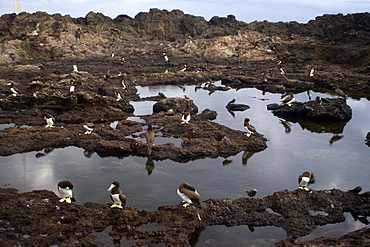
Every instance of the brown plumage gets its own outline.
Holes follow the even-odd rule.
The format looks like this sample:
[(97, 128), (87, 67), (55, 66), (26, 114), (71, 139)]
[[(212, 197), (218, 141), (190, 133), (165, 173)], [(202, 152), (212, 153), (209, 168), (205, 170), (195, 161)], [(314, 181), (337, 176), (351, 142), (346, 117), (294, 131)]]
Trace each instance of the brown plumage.
[(119, 190), (120, 184), (118, 181), (114, 181), (109, 188), (108, 191), (111, 191), (110, 198), (111, 196), (111, 200), (115, 203), (110, 207), (112, 208), (114, 207), (123, 208), (122, 205), (125, 206), (126, 200), (126, 196), (120, 189)]
[(183, 207), (185, 207), (190, 204), (194, 204), (198, 206), (200, 206), (200, 196), (199, 194), (194, 187), (189, 184), (185, 182), (179, 186), (177, 190), (177, 194), (181, 197), (183, 201), (187, 203), (187, 205)]
[(346, 95), (343, 90), (340, 89), (338, 85), (335, 85), (334, 88), (335, 88), (335, 92), (338, 96), (339, 97), (346, 99), (347, 98)]
[(256, 128), (252, 125), (250, 124), (250, 120), (249, 118), (245, 118), (244, 121), (244, 127), (247, 133), (245, 134), (249, 137), (252, 133), (256, 133)]
[(304, 189), (308, 191), (309, 190), (308, 187), (309, 184), (313, 184), (315, 181), (315, 174), (312, 172), (311, 172), (305, 171), (307, 172), (303, 172), (300, 176), (299, 174), (298, 180), (299, 188)]
[(295, 99), (294, 95), (290, 93), (289, 94), (288, 93), (282, 102), (284, 104), (286, 104), (291, 105), (291, 104)]
[(155, 134), (152, 128), (152, 125), (150, 124), (148, 124), (148, 129), (146, 133), (145, 134), (145, 138), (148, 145), (148, 155), (151, 155), (152, 151), (152, 146), (153, 148), (155, 138)]
[(253, 198), (257, 193), (257, 190), (255, 189), (251, 189), (253, 190), (245, 191), (246, 192), (248, 196)]

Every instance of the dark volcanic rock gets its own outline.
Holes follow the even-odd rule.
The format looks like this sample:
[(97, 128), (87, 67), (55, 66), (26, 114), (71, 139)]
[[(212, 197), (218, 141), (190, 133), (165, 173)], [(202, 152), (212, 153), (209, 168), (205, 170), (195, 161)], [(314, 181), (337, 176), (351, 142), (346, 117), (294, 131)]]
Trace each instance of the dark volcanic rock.
[[(338, 223), (346, 221), (343, 212), (349, 212), (356, 217), (360, 215), (366, 218), (370, 215), (370, 203), (369, 198), (357, 194), (334, 189), (328, 190), (307, 192), (303, 190), (288, 191), (284, 190), (262, 198), (210, 199), (201, 202), (201, 208), (190, 206), (184, 209), (180, 204), (159, 206), (157, 211), (149, 211), (128, 207), (121, 210), (109, 208), (111, 204), (103, 204), (88, 202), (81, 206), (75, 204), (59, 203), (58, 198), (52, 191), (43, 190), (21, 193), (14, 189), (6, 189), (0, 188), (0, 225), (1, 235), (0, 242), (1, 246), (49, 246), (53, 245), (66, 246), (104, 246), (95, 233), (105, 233), (120, 243), (128, 241), (133, 245), (144, 246), (162, 245), (167, 246), (190, 246), (190, 236), (200, 228), (215, 225), (225, 225), (229, 227), (247, 225), (251, 227), (274, 226), (284, 229), (287, 234), (287, 238), (275, 244), (278, 246), (307, 246), (303, 243), (294, 243), (295, 239), (308, 234), (319, 226)], [(354, 240), (357, 246), (367, 246), (360, 244), (367, 239), (369, 232), (367, 227), (336, 239), (322, 237), (309, 242), (320, 246), (335, 245), (339, 244), (349, 246)], [(328, 215), (310, 215), (309, 211), (322, 211)]]
[(165, 98), (160, 100), (153, 105), (153, 113), (166, 112), (171, 109), (176, 113), (179, 113), (190, 112), (190, 114), (197, 114), (198, 112), (198, 108), (193, 102), (191, 99), (188, 99), (177, 97), (173, 98)]
[(302, 118), (311, 120), (330, 121), (347, 121), (351, 119), (352, 115), (352, 111), (350, 107), (346, 104), (346, 100), (341, 98), (329, 99), (331, 98), (324, 98), (322, 99), (314, 100), (303, 103), (299, 102), (293, 102), (291, 106), (284, 104), (280, 105), (275, 103), (267, 105), (267, 109), (272, 111), (274, 115), (285, 118), (287, 117)]
[(366, 136), (365, 141), (366, 145), (370, 146), (370, 132), (368, 132)]

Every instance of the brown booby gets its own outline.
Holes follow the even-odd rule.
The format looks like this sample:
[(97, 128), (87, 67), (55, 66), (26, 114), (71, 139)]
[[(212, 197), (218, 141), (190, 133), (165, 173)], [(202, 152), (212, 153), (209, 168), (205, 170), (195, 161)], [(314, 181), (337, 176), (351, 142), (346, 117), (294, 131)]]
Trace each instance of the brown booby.
[(312, 171), (311, 173), (306, 171), (307, 172), (303, 172), (300, 176), (299, 174), (298, 180), (299, 188), (304, 190), (309, 191), (308, 185), (311, 184), (313, 184), (315, 181), (315, 175)]
[(338, 96), (338, 97), (346, 99), (347, 98), (345, 93), (344, 91), (340, 89), (338, 85), (335, 85), (334, 88), (335, 88), (335, 92)]
[(245, 118), (244, 121), (244, 127), (247, 133), (246, 132), (246, 136), (249, 137), (251, 134), (256, 133), (256, 128), (252, 125), (250, 124), (250, 120), (249, 118)]
[(93, 130), (94, 126), (95, 127), (93, 123), (91, 122), (84, 122), (83, 127), (86, 131), (85, 130), (85, 134), (91, 134)]
[(193, 204), (200, 207), (200, 196), (199, 194), (194, 187), (185, 182), (178, 187), (177, 192), (177, 193), (182, 200), (183, 200), (182, 203), (183, 207), (186, 207), (192, 204)]
[(73, 184), (69, 181), (64, 180), (59, 182), (57, 187), (59, 192), (60, 193), (62, 197), (59, 201), (59, 202), (63, 202), (66, 201), (67, 203), (76, 202), (76, 201), (73, 194)]
[(285, 104), (289, 105), (290, 107), (292, 104), (293, 101), (294, 103), (295, 98), (293, 94), (290, 93), (289, 92), (283, 100), (282, 103)]
[(110, 196), (112, 201), (114, 202), (111, 208), (117, 207), (119, 208), (123, 208), (122, 205), (125, 206), (126, 200), (126, 195), (119, 189), (120, 185), (120, 183), (116, 181), (114, 181), (110, 186), (108, 190), (108, 191), (112, 191), (111, 192)]
[(249, 190), (245, 191), (249, 197), (253, 198), (257, 193), (257, 190), (255, 189), (251, 189), (253, 190)]
[(181, 124), (188, 124), (190, 120), (191, 116), (190, 118), (190, 113), (188, 112), (184, 112), (181, 119)]
[(146, 133), (145, 134), (145, 138), (148, 145), (148, 155), (151, 155), (152, 151), (152, 147), (154, 146), (155, 134), (152, 128), (152, 124), (148, 124), (148, 128)]
[(45, 113), (44, 118), (46, 122), (46, 126), (44, 127), (53, 127), (54, 121), (55, 121), (54, 117), (50, 114), (46, 114)]

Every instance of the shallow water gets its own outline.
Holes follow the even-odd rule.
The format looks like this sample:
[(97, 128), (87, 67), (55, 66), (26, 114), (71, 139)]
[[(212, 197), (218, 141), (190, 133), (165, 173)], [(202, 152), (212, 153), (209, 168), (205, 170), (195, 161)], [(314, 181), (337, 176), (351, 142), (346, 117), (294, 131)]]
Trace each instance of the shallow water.
[[(185, 181), (195, 186), (200, 193), (202, 201), (211, 198), (238, 198), (245, 195), (245, 189), (257, 188), (258, 192), (257, 197), (262, 197), (284, 189), (293, 190), (297, 188), (297, 176), (307, 170), (316, 173), (316, 183), (309, 187), (318, 190), (335, 188), (345, 190), (361, 185), (364, 191), (370, 190), (368, 179), (370, 148), (364, 144), (365, 135), (370, 129), (369, 101), (365, 99), (357, 100), (348, 98), (347, 102), (352, 109), (353, 117), (344, 127), (341, 139), (331, 144), (328, 142), (333, 135), (328, 125), (314, 125), (307, 123), (289, 123), (290, 127), (284, 127), (279, 119), (266, 109), (266, 105), (280, 102), (280, 94), (263, 93), (255, 89), (246, 89), (223, 91), (217, 91), (210, 95), (208, 91), (200, 89), (196, 91), (194, 86), (187, 86), (185, 92), (177, 86), (153, 86), (151, 87), (138, 87), (141, 98), (157, 95), (159, 91), (170, 97), (188, 95), (199, 108), (199, 113), (207, 108), (218, 111), (218, 116), (214, 121), (234, 129), (243, 130), (243, 121), (245, 117), (250, 118), (253, 125), (268, 139), (268, 148), (262, 152), (249, 154), (249, 159), (243, 159), (243, 152), (227, 158), (207, 158), (185, 163), (177, 163), (170, 160), (154, 161), (155, 166), (150, 168), (151, 176), (145, 166), (147, 158), (130, 156), (122, 159), (112, 157), (102, 158), (94, 153), (84, 153), (83, 149), (72, 147), (54, 150), (48, 153), (42, 151), (14, 155), (7, 157), (0, 157), (0, 187), (14, 187), (22, 192), (37, 189), (45, 189), (57, 192), (56, 185), (58, 181), (66, 179), (71, 180), (75, 187), (75, 196), (79, 205), (87, 202), (110, 203), (108, 188), (112, 181), (117, 180), (121, 182), (122, 190), (127, 196), (127, 206), (150, 210), (155, 210), (159, 205), (176, 204), (181, 201), (176, 192), (177, 185)], [(251, 108), (243, 112), (236, 112), (233, 117), (224, 106), (234, 97), (237, 103), (248, 104)], [(153, 102), (133, 102), (136, 115), (151, 114)], [(158, 145), (168, 142), (175, 142), (178, 147), (181, 141), (159, 137), (154, 143)], [(303, 102), (309, 100), (306, 93), (296, 94), (296, 100)], [(334, 96), (313, 91), (312, 96), (333, 97)], [(354, 229), (351, 224), (339, 228), (345, 228), (344, 233)], [(133, 117), (131, 121), (140, 121), (140, 117)], [(0, 129), (13, 125), (0, 125)], [(114, 121), (110, 127), (116, 127)]]

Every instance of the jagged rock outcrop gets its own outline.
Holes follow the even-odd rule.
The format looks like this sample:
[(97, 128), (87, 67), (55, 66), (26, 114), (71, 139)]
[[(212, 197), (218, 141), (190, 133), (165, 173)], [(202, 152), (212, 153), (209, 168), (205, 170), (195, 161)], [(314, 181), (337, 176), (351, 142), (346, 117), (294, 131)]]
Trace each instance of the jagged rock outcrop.
[[(180, 204), (159, 206), (158, 210), (150, 211), (128, 207), (122, 209), (112, 209), (109, 204), (86, 202), (83, 206), (58, 202), (58, 198), (52, 191), (42, 190), (20, 193), (15, 189), (9, 189), (0, 188), (0, 230), (2, 234), (0, 241), (1, 246), (28, 245), (45, 245), (49, 246), (57, 244), (64, 246), (104, 246), (96, 234), (104, 232), (110, 237), (120, 243), (128, 241), (139, 246), (161, 245), (166, 246), (190, 246), (190, 238), (193, 232), (205, 227), (215, 225), (237, 226), (247, 225), (251, 228), (272, 225), (284, 229), (287, 234), (287, 239), (274, 243), (278, 246), (306, 246), (294, 242), (297, 238), (308, 234), (319, 226), (337, 223), (346, 221), (343, 212), (350, 212), (353, 217), (361, 216), (367, 218), (370, 214), (368, 192), (360, 194), (347, 192), (336, 189), (307, 192), (299, 189), (292, 191), (283, 190), (262, 198), (246, 198), (242, 197), (234, 200), (228, 198), (214, 199), (208, 199), (201, 202), (202, 209), (191, 206), (184, 208)], [(359, 246), (365, 246), (358, 242), (366, 239), (353, 232), (338, 239), (342, 245), (353, 241)], [(324, 246), (328, 243), (335, 243), (335, 239), (322, 237), (313, 241), (316, 245)], [(368, 236), (369, 232), (366, 227), (359, 231)]]
[(309, 101), (304, 103), (300, 102), (294, 102), (290, 105), (286, 104), (275, 104), (277, 103), (267, 105), (267, 109), (272, 111), (272, 113), (276, 116), (285, 118), (289, 117), (294, 118), (302, 118), (311, 120), (328, 121), (349, 121), (352, 117), (352, 111), (350, 107), (346, 104), (346, 100), (341, 98), (329, 99), (331, 98), (322, 98)]
[(166, 112), (170, 110), (171, 110), (175, 113), (181, 113), (188, 112), (193, 115), (198, 113), (198, 108), (193, 102), (191, 99), (177, 97), (173, 98), (167, 98), (161, 99), (153, 105), (153, 113)]

